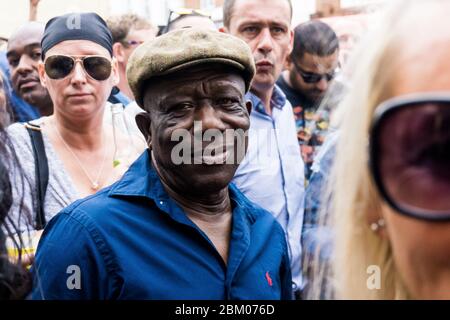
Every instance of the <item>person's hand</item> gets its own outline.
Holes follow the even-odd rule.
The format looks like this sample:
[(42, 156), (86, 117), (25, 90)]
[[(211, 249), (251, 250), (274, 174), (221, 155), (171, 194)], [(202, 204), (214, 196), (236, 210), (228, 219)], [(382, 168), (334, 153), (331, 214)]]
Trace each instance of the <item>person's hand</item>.
[(37, 19), (37, 8), (40, 1), (41, 0), (30, 0), (29, 3), (30, 4), (29, 11), (29, 21), (36, 21)]

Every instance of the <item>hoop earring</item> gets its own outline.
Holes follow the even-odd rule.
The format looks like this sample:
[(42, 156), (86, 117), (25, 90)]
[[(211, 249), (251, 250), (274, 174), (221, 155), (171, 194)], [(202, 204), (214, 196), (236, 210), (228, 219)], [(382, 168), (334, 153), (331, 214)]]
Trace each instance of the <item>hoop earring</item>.
[(384, 227), (385, 227), (385, 220), (382, 218), (381, 217), (378, 221), (371, 224), (370, 227), (373, 232), (376, 232), (380, 229)]

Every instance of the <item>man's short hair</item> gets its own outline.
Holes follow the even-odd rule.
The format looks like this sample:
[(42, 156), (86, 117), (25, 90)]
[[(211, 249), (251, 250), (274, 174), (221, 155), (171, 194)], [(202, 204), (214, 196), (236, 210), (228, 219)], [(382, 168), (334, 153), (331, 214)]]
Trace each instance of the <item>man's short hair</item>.
[(118, 16), (114, 16), (107, 19), (106, 23), (112, 34), (113, 39), (113, 43), (120, 42), (124, 41), (128, 35), (131, 29), (139, 30), (146, 29), (156, 29), (153, 24), (152, 24), (147, 20), (135, 14), (126, 14)]
[[(236, 0), (225, 0), (223, 6), (223, 22), (224, 26), (228, 28), (230, 25), (231, 18), (234, 5), (235, 5)], [(291, 0), (285, 0), (289, 3), (291, 14), (290, 20), (291, 19), (292, 20), (293, 13), (293, 9)]]
[(293, 50), (290, 57), (297, 59), (301, 59), (305, 53), (307, 53), (315, 56), (324, 57), (331, 55), (339, 49), (339, 41), (337, 36), (333, 29), (325, 23), (316, 20), (303, 23), (297, 26), (294, 30), (294, 41)]

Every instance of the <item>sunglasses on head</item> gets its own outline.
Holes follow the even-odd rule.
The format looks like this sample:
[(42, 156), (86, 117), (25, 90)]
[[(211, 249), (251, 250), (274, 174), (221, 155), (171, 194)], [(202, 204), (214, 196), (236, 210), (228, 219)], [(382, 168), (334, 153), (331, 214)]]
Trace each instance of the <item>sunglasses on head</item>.
[(169, 25), (182, 16), (199, 16), (206, 17), (210, 19), (212, 17), (210, 13), (206, 11), (198, 9), (182, 8), (175, 10), (170, 10), (169, 13), (168, 20), (165, 28), (164, 29), (164, 33), (168, 32), (170, 27), (171, 26)]
[(386, 101), (376, 108), (370, 132), (370, 164), (375, 183), (381, 195), (392, 208), (402, 214), (419, 219), (430, 221), (450, 221), (450, 94), (425, 94), (396, 98)]
[(329, 82), (334, 79), (339, 70), (339, 67), (329, 73), (321, 74), (314, 73), (303, 70), (293, 58), (292, 60), (293, 64), (295, 68), (302, 78), (305, 83), (309, 83), (311, 84), (320, 82), (324, 77), (328, 83)]
[(79, 56), (57, 55), (47, 56), (44, 62), (45, 70), (46, 74), (52, 79), (62, 79), (68, 76), (74, 68), (77, 62), (80, 62), (87, 75), (96, 80), (101, 81), (108, 79), (110, 77), (112, 69), (112, 61), (106, 57), (93, 55)]

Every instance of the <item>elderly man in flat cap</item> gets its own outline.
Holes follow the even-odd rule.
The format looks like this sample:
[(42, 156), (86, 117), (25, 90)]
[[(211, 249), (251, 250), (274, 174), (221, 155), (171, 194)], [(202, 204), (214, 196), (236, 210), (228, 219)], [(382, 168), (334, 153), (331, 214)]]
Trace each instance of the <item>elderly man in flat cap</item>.
[(148, 148), (117, 183), (93, 196), (76, 202), (61, 212), (50, 222), (43, 235), (37, 252), (33, 298), (61, 299), (291, 299), (291, 277), (285, 236), (281, 227), (267, 211), (252, 203), (230, 182), (247, 148), (246, 132), (249, 127), (249, 111), (251, 104), (245, 102), (244, 97), (255, 71), (252, 55), (247, 45), (235, 37), (214, 31), (191, 28), (171, 32), (144, 44), (135, 51), (128, 66), (127, 76), (137, 102), (146, 112), (137, 116), (138, 126), (147, 138)]

